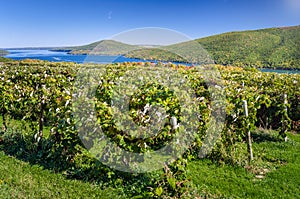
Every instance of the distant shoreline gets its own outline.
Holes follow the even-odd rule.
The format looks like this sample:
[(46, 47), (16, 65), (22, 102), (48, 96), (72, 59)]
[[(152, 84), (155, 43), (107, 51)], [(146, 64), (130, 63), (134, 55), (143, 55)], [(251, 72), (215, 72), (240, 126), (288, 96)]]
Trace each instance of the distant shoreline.
[[(270, 72), (283, 73), (296, 74), (300, 74), (300, 70), (298, 69), (294, 69), (279, 67), (257, 67), (256, 69), (262, 72)], [(53, 52), (61, 52), (71, 56), (71, 57), (75, 56), (85, 56), (87, 55), (80, 54), (76, 54), (76, 55), (68, 53), (71, 51), (69, 50), (56, 49), (40, 48), (20, 48), (18, 49), (23, 51), (26, 50), (47, 50)], [(53, 55), (55, 58), (55, 60), (48, 60), (40, 59), (37, 57), (32, 58), (31, 56), (20, 58), (18, 57), (14, 59), (13, 57), (8, 57), (9, 59), (16, 60), (30, 59), (37, 60), (52, 61), (59, 62), (63, 62), (67, 61), (62, 58), (57, 57), (57, 55)], [(117, 56), (121, 57), (121, 61), (123, 58), (126, 61), (127, 58), (130, 59), (127, 61), (132, 62), (140, 62), (138, 61), (147, 62), (154, 62), (156, 63), (160, 61), (154, 60), (146, 60), (130, 58), (127, 57), (123, 55), (97, 55), (100, 56), (104, 56), (102, 57), (109, 56), (115, 57)], [(172, 62), (172, 63), (184, 65), (188, 65), (187, 63), (177, 62)], [(70, 62), (76, 62), (76, 60), (74, 60)], [(10, 49), (13, 50), (19, 50), (17, 49)], [(5, 51), (2, 50), (3, 54)], [(161, 61), (164, 62), (169, 62), (167, 61)], [(78, 63), (80, 64), (80, 62), (77, 62)], [(95, 55), (90, 55), (93, 56)], [(84, 57), (83, 60), (85, 59)], [(1, 49), (0, 51), (1, 53)]]
[(0, 57), (3, 57), (9, 54), (9, 52), (5, 50), (1, 50), (0, 48)]

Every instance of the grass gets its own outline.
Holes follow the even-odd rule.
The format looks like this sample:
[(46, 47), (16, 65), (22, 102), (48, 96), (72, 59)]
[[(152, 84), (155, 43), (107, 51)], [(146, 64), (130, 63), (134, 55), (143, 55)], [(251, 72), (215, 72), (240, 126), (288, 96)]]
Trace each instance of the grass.
[[(69, 180), (62, 174), (58, 174), (46, 169), (39, 165), (31, 165), (31, 164), (20, 160), (15, 157), (9, 156), (2, 151), (0, 146), (0, 199), (13, 198), (84, 198), (125, 198), (121, 190), (110, 188), (103, 190), (95, 185), (77, 180)], [(25, 125), (22, 122), (14, 120), (9, 120), (8, 128), (15, 131), (19, 129), (21, 125)], [(49, 136), (50, 129), (47, 126), (44, 130), (44, 135)], [(0, 128), (2, 125), (2, 118), (0, 118)]]
[(113, 189), (109, 188), (110, 189), (102, 190), (94, 185), (75, 180), (67, 180), (63, 175), (59, 174), (55, 174), (36, 165), (31, 165), (16, 159), (16, 158), (5, 155), (3, 152), (0, 152), (0, 198), (6, 199), (7, 198), (77, 198), (124, 198), (120, 190)]
[[(288, 134), (288, 142), (280, 142), (277, 137), (277, 131), (256, 130), (253, 134), (253, 148), (255, 159), (251, 164), (242, 166), (224, 165), (219, 164), (207, 159), (195, 160), (189, 163), (188, 168), (188, 177), (191, 181), (192, 187), (191, 191), (203, 198), (300, 198), (300, 134)], [(121, 187), (119, 189), (109, 188), (103, 190), (97, 185), (77, 180), (72, 180), (68, 179), (62, 174), (56, 174), (38, 165), (32, 165), (22, 161), (14, 157), (9, 156), (0, 150), (0, 198), (126, 198)], [(13, 122), (13, 125), (20, 125), (20, 122)], [(50, 130), (46, 129), (46, 133)]]
[(270, 140), (254, 143), (254, 154), (256, 155), (255, 159), (251, 165), (243, 167), (225, 165), (221, 166), (214, 163), (209, 160), (200, 160), (189, 163), (189, 175), (198, 193), (203, 196), (208, 196), (211, 198), (300, 198), (300, 135), (289, 134), (289, 141), (286, 143), (271, 141)]

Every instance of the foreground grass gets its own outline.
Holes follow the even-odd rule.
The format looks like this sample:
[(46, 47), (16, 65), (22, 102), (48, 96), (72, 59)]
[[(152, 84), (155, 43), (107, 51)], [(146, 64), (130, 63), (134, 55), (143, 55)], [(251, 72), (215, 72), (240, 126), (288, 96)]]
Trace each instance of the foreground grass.
[[(250, 165), (244, 166), (220, 165), (210, 160), (198, 160), (190, 162), (188, 168), (188, 176), (191, 180), (192, 188), (190, 191), (204, 198), (300, 198), (300, 134), (289, 134), (289, 141), (285, 143), (281, 142), (276, 139), (276, 132), (261, 131), (253, 135), (254, 142), (253, 147), (255, 159)], [(75, 180), (68, 180), (61, 174), (55, 174), (36, 165), (32, 165), (7, 155), (0, 150), (0, 198), (102, 198), (123, 198), (127, 197), (121, 191), (122, 187), (119, 189), (110, 188), (103, 190), (94, 185)], [(14, 122), (12, 126), (16, 127), (22, 123)]]
[(23, 162), (12, 157), (6, 155), (0, 151), (0, 199), (13, 198), (81, 198), (122, 198), (121, 191), (113, 189), (102, 190), (95, 186), (90, 184), (79, 181), (73, 180), (67, 180), (60, 174), (54, 174), (47, 170), (43, 170), (40, 166), (32, 166), (27, 163)]
[(261, 141), (258, 143), (254, 143), (254, 153), (256, 153), (256, 157), (252, 165), (246, 167), (223, 166), (218, 165), (208, 160), (201, 160), (190, 163), (189, 168), (189, 175), (197, 191), (200, 195), (212, 198), (300, 198), (300, 135), (289, 134), (290, 139), (287, 143), (267, 141)]

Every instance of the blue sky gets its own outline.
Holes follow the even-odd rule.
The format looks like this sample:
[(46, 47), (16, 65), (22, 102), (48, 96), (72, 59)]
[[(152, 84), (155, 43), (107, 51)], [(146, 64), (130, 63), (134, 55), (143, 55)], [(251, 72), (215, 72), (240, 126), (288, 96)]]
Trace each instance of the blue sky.
[(300, 0), (180, 0), (71, 0), (0, 0), (0, 48), (15, 47), (59, 46), (78, 45), (85, 44), (103, 39), (106, 39), (120, 32), (136, 28), (149, 27), (158, 27), (172, 29), (180, 32), (192, 38), (198, 38), (220, 33), (231, 31), (255, 29), (282, 26), (300, 25)]

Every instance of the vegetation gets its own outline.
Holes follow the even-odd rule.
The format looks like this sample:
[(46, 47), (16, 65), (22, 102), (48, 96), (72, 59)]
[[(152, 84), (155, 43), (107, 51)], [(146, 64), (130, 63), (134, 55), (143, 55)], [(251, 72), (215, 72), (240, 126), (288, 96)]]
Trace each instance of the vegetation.
[(300, 63), (299, 56), (300, 45), (299, 41), (300, 35), (300, 26), (296, 26), (294, 27), (276, 28), (253, 31), (237, 32), (227, 33), (202, 39), (197, 40), (212, 56), (212, 57), (218, 64), (240, 66), (264, 67), (271, 68), (283, 68), (300, 69)]
[[(125, 56), (136, 58), (143, 58), (149, 60), (177, 61), (182, 62), (199, 62), (199, 60), (192, 59), (202, 54), (204, 55), (207, 53), (199, 53), (199, 46), (195, 45), (197, 41), (209, 54), (216, 64), (239, 66), (243, 67), (247, 66), (260, 68), (261, 67), (267, 68), (290, 69), (300, 69), (300, 62), (299, 58), (300, 46), (299, 40), (300, 36), (300, 26), (296, 26), (294, 27), (290, 27), (266, 29), (252, 31), (234, 32), (226, 33), (179, 44), (168, 46), (162, 48), (166, 52), (162, 54), (160, 49), (144, 49), (140, 51), (138, 50), (129, 53)], [(208, 59), (205, 57), (200, 57), (200, 61)], [(184, 49), (185, 51), (183, 55), (180, 49)], [(186, 60), (188, 54), (191, 58)], [(175, 51), (178, 55), (174, 55)], [(177, 58), (179, 54), (181, 58)], [(188, 53), (186, 49), (190, 50)]]
[(11, 62), (12, 60), (8, 58), (3, 57), (8, 54), (10, 53), (6, 51), (1, 50), (3, 51), (0, 50), (0, 64), (6, 62)]
[[(55, 172), (64, 173), (67, 177), (94, 183), (103, 189), (108, 187), (119, 188), (129, 197), (157, 198), (178, 197), (193, 197), (206, 191), (210, 193), (222, 196), (230, 196), (227, 183), (223, 186), (206, 190), (202, 187), (197, 187), (198, 193), (194, 193), (195, 186), (201, 184), (189, 172), (196, 172), (194, 176), (201, 175), (197, 170), (203, 165), (199, 161), (198, 152), (202, 146), (206, 131), (209, 125), (209, 119), (211, 114), (212, 100), (207, 86), (217, 84), (212, 80), (205, 80), (204, 75), (193, 67), (179, 66), (172, 64), (130, 63), (103, 65), (79, 65), (71, 63), (56, 63), (28, 60), (8, 62), (0, 67), (0, 109), (2, 129), (0, 133), (0, 144), (4, 152), (27, 162), (40, 165)], [(295, 153), (298, 149), (298, 141), (291, 141), (287, 143), (282, 143), (288, 131), (299, 131), (300, 111), (299, 103), (300, 93), (299, 75), (293, 75), (262, 73), (254, 69), (218, 66), (206, 66), (206, 72), (213, 68), (220, 71), (221, 75), (224, 80), (223, 87), (226, 92), (226, 112), (225, 125), (217, 142), (208, 158), (216, 164), (235, 165), (238, 173), (247, 172), (241, 168), (247, 168), (251, 171), (262, 168), (260, 164), (283, 169), (270, 178), (280, 181), (287, 172), (281, 165), (286, 164), (293, 168), (299, 165)], [(78, 134), (81, 125), (75, 125), (78, 118), (74, 117), (72, 106), (79, 102), (72, 98), (76, 78), (81, 67), (86, 70), (98, 68), (106, 72), (98, 76), (101, 80), (101, 84), (96, 87), (94, 103), (97, 122), (107, 137), (119, 146), (129, 152), (140, 153), (150, 152), (169, 144), (181, 128), (174, 128), (171, 118), (176, 118), (179, 123), (186, 119), (183, 113), (190, 110), (181, 106), (173, 91), (160, 85), (157, 81), (143, 83), (130, 98), (130, 116), (136, 124), (148, 126), (149, 115), (143, 114), (147, 106), (162, 105), (166, 111), (165, 123), (155, 136), (147, 138), (136, 138), (125, 129), (119, 130), (112, 113), (112, 105), (113, 89), (117, 88), (117, 83), (126, 72), (140, 69), (144, 71), (153, 69), (162, 71), (167, 69), (182, 74), (186, 81), (190, 82), (192, 88), (196, 95), (194, 100), (201, 114), (196, 123), (195, 139), (190, 145), (187, 151), (173, 163), (163, 169), (153, 172), (139, 174), (122, 172), (110, 168), (89, 154)], [(245, 131), (255, 132), (258, 127), (262, 127), (275, 129), (278, 133), (271, 136), (275, 143), (270, 149), (262, 142), (254, 146), (255, 162), (248, 161), (248, 157)], [(113, 157), (117, 159), (118, 163), (126, 165), (132, 161), (110, 149), (110, 145), (106, 145), (103, 150), (102, 158)], [(87, 135), (94, 131), (93, 124), (87, 123), (90, 118), (83, 118), (80, 122), (91, 130)], [(249, 115), (245, 115), (243, 104), (243, 99), (248, 102)], [(234, 169), (233, 167), (225, 167), (218, 170), (217, 174)], [(289, 151), (286, 157), (278, 149), (285, 148)], [(258, 133), (255, 138), (258, 142), (264, 136)], [(271, 181), (267, 181), (264, 186), (271, 189)], [(239, 197), (245, 196), (236, 193), (238, 189), (236, 185), (234, 194)], [(210, 167), (211, 162), (204, 162), (205, 168)], [(300, 138), (297, 136), (288, 135), (295, 140)], [(249, 180), (252, 174), (243, 174)], [(77, 111), (86, 111), (84, 106)], [(275, 196), (273, 192), (264, 196)], [(294, 182), (298, 182), (300, 177), (296, 177)], [(300, 188), (294, 185), (291, 190)], [(107, 158), (108, 163), (115, 160)], [(180, 143), (171, 147), (180, 147)], [(215, 182), (211, 179), (210, 183)]]
[(161, 61), (167, 61), (165, 60), (172, 62), (189, 62), (180, 56), (174, 53), (168, 51), (161, 48), (141, 48), (143, 49), (138, 49), (131, 51), (126, 54), (126, 57), (134, 58), (138, 58), (145, 57), (144, 59), (150, 60)]
[(300, 178), (299, 174), (300, 168), (300, 158), (299, 150), (300, 144), (299, 135), (289, 134), (290, 141), (284, 143), (280, 142), (276, 139), (276, 133), (271, 131), (256, 131), (253, 147), (257, 154), (253, 163), (249, 166), (242, 167), (227, 165), (221, 166), (209, 160), (199, 160), (191, 162), (188, 167), (189, 171), (188, 174), (197, 190), (203, 198), (207, 197), (208, 198), (299, 198)]
[[(194, 197), (213, 198), (298, 198), (298, 193), (300, 181), (299, 171), (300, 167), (299, 159), (300, 139), (299, 135), (288, 134), (290, 139), (287, 143), (278, 142), (275, 132), (265, 131), (266, 132), (257, 131), (255, 135), (254, 146), (257, 155), (251, 166), (244, 167), (229, 165), (221, 165), (212, 161), (207, 159), (190, 161), (187, 167), (187, 179), (190, 179), (191, 185), (190, 191)], [(55, 174), (38, 165), (31, 165), (0, 152), (0, 184), (0, 198), (90, 198), (94, 197), (101, 198), (131, 198), (123, 192), (123, 186), (119, 186), (117, 190), (111, 186), (104, 188), (92, 183), (87, 183), (77, 180), (66, 180), (66, 174)]]
[(0, 57), (0, 63), (9, 62), (13, 61), (12, 60), (8, 58)]
[(55, 50), (64, 50), (71, 51), (68, 53), (73, 54), (81, 54), (88, 55), (86, 54), (93, 55), (122, 55), (127, 53), (133, 50), (140, 48), (140, 47), (132, 45), (130, 45), (115, 41), (111, 40), (103, 40), (101, 41), (92, 43), (87, 45), (75, 47), (63, 48), (59, 48)]
[(0, 173), (1, 171), (0, 180), (0, 198), (6, 199), (13, 198), (50, 198), (48, 199), (57, 198), (122, 198), (126, 198), (125, 197), (120, 190), (109, 188), (103, 190), (95, 185), (76, 180), (67, 180), (66, 177), (61, 174), (55, 174), (49, 171), (43, 169), (43, 167), (38, 165), (31, 165), (22, 161), (16, 159), (16, 158), (5, 155), (1, 150), (0, 152)]
[(286, 69), (300, 69), (300, 46), (300, 26), (265, 29), (258, 30), (226, 33), (168, 46), (158, 46), (147, 47), (130, 45), (111, 40), (105, 40), (87, 45), (83, 46), (55, 49), (70, 51), (70, 54), (112, 55), (124, 55), (130, 58), (135, 58), (149, 60), (196, 63), (213, 63), (223, 65), (229, 65), (243, 67), (269, 68)]

